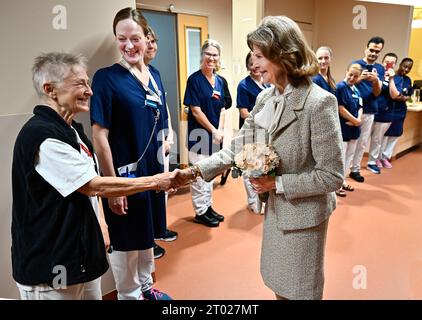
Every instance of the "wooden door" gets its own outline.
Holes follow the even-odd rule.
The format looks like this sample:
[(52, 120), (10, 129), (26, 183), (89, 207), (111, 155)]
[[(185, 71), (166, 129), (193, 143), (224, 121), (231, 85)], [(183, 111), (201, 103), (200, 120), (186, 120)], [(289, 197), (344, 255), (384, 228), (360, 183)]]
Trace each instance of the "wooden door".
[(203, 43), (208, 37), (208, 18), (204, 16), (199, 16), (183, 14), (178, 14), (177, 16), (179, 61), (179, 72), (180, 106), (179, 141), (178, 141), (180, 148), (180, 164), (182, 168), (188, 165), (188, 151), (186, 146), (187, 136), (187, 115), (184, 111), (183, 101), (186, 87), (187, 80), (191, 73), (195, 72), (199, 69), (200, 49)]

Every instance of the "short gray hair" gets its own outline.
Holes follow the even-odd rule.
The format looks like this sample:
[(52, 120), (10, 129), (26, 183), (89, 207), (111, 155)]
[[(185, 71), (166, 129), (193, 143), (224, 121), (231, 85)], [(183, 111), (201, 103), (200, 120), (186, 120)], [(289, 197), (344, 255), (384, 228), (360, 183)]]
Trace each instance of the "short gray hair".
[(35, 58), (33, 67), (32, 68), (32, 79), (35, 90), (37, 94), (40, 98), (44, 96), (43, 84), (47, 82), (52, 82), (61, 83), (66, 77), (74, 66), (80, 66), (86, 70), (87, 70), (87, 59), (83, 56), (79, 54), (77, 55), (67, 53), (52, 52), (48, 53), (44, 53)]

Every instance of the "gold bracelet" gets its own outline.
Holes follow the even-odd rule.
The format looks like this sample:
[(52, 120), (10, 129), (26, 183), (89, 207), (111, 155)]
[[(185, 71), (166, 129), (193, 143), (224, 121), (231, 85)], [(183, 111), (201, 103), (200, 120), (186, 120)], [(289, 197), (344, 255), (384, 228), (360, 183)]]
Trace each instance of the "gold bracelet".
[(199, 166), (198, 165), (194, 165), (189, 167), (191, 169), (192, 177), (193, 180), (196, 180), (197, 177), (202, 177), (201, 171)]

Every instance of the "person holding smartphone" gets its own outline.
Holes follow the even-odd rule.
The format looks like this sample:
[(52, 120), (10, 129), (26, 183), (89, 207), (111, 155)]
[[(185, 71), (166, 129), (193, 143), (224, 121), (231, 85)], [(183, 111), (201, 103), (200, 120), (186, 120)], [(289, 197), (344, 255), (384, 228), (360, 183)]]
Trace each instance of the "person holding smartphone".
[(381, 147), (384, 135), (389, 128), (393, 119), (394, 114), (392, 101), (390, 97), (390, 83), (393, 79), (395, 74), (394, 68), (398, 58), (395, 53), (387, 53), (383, 58), (382, 63), (385, 68), (385, 74), (382, 87), (382, 91), (378, 99), (378, 113), (375, 115), (369, 151), (368, 165), (375, 165), (379, 168), (392, 168), (388, 161), (383, 161), (381, 155)]
[(412, 81), (407, 75), (411, 70), (413, 66), (413, 60), (407, 56), (401, 62), (393, 81), (390, 82), (390, 94), (394, 110), (393, 114), (394, 114), (392, 123), (384, 135), (382, 146), (381, 157), (383, 164), (386, 163), (390, 164), (390, 168), (392, 168), (390, 161), (396, 144), (399, 138), (403, 133), (403, 126), (407, 111), (406, 101), (409, 99), (413, 92)]
[[(380, 95), (385, 72), (384, 66), (376, 62), (377, 59), (384, 46), (384, 39), (378, 36), (374, 36), (368, 42), (365, 51), (365, 58), (353, 62), (361, 65), (363, 70), (358, 83), (357, 87), (363, 99), (363, 111), (361, 129), (361, 133), (358, 139), (354, 156), (351, 165), (351, 171), (349, 175), (351, 178), (358, 182), (364, 182), (364, 178), (360, 173), (361, 163), (366, 146), (370, 138), (374, 117), (378, 110), (378, 96)], [(380, 169), (375, 165), (368, 164), (367, 168), (372, 172), (378, 174), (380, 173)]]

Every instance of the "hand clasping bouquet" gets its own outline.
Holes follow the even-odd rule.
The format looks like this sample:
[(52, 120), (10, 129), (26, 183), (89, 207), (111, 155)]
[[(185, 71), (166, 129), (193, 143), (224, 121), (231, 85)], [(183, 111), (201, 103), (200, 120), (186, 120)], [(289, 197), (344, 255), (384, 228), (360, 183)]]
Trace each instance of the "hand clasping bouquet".
[(232, 173), (233, 178), (243, 175), (254, 178), (267, 175), (275, 176), (275, 168), (280, 164), (280, 158), (272, 146), (267, 144), (261, 143), (253, 143), (244, 145), (242, 149), (239, 153), (235, 155), (234, 162), (235, 162)]
[[(234, 161), (235, 163), (232, 169), (232, 177), (236, 178), (242, 175), (242, 174), (247, 177), (257, 178), (263, 176), (275, 176), (275, 170), (280, 162), (280, 158), (272, 146), (264, 143), (253, 143), (244, 145), (241, 151), (235, 155)], [(266, 202), (270, 193), (266, 192), (258, 195), (261, 201)]]

